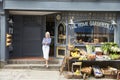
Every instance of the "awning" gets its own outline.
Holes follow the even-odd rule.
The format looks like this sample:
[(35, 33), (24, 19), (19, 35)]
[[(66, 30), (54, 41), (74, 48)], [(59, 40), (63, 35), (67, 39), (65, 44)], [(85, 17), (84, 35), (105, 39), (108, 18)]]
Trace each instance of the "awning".
[(73, 1), (67, 1), (69, 2), (63, 1), (64, 2), (58, 1), (60, 2), (55, 1), (51, 1), (47, 0), (49, 1), (35, 0), (5, 0), (4, 3), (4, 9), (15, 10), (41, 10), (48, 11), (46, 10), (51, 11), (120, 11), (120, 1), (115, 1), (114, 3), (114, 0), (113, 1), (109, 1), (109, 0), (105, 2), (100, 0), (99, 2), (99, 0), (91, 1), (82, 2), (81, 0), (81, 2)]

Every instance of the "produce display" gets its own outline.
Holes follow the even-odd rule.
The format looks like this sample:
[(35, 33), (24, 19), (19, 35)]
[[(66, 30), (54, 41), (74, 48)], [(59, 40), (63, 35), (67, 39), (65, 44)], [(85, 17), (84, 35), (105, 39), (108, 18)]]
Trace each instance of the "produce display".
[(74, 48), (74, 49), (70, 51), (70, 55), (73, 57), (80, 57), (80, 50), (78, 48)]
[(87, 57), (85, 56), (81, 56), (80, 55), (79, 60), (87, 60)]
[[(104, 76), (108, 75), (106, 76), (111, 75), (116, 75), (117, 73), (117, 69), (115, 68), (110, 67), (106, 68), (101, 68), (100, 69), (102, 63), (101, 63), (99, 68), (99, 64), (97, 64), (97, 66), (96, 66), (92, 66), (91, 68), (90, 64), (89, 67), (87, 67), (84, 65), (87, 64), (86, 62), (88, 59), (88, 65), (90, 60), (91, 61), (93, 61), (90, 63), (93, 63), (92, 65), (94, 65), (94, 62), (95, 61), (101, 62), (103, 61), (108, 62), (110, 60), (116, 60), (120, 59), (120, 49), (116, 43), (111, 42), (107, 42), (103, 44), (101, 45), (103, 46), (96, 47), (92, 45), (88, 44), (84, 47), (86, 47), (86, 49), (82, 48), (82, 49), (78, 47), (78, 48), (71, 46), (70, 47), (70, 58), (72, 63), (68, 63), (71, 64), (72, 64), (71, 68), (70, 66), (68, 66), (72, 69), (70, 69), (74, 76), (76, 75), (77, 76), (83, 76), (83, 78), (88, 77), (87, 78), (93, 73), (96, 78), (106, 77)], [(81, 66), (78, 70), (78, 64), (84, 63), (84, 62), (86, 63), (82, 65), (85, 66), (86, 67), (83, 67)], [(75, 61), (76, 61), (74, 65), (76, 67), (73, 67), (73, 63)], [(104, 66), (106, 66), (105, 64)], [(108, 64), (107, 66), (109, 66)], [(95, 64), (96, 65), (96, 62)], [(84, 76), (85, 74), (85, 77)]]
[[(109, 54), (109, 52), (117, 52), (111, 49), (114, 49), (114, 47), (118, 48), (118, 44), (117, 44), (113, 42), (105, 42), (107, 43), (103, 43), (101, 47), (104, 53), (105, 54)], [(117, 49), (116, 48), (116, 50), (117, 50)]]
[(78, 51), (73, 51), (75, 52), (71, 52), (71, 56), (74, 57), (80, 57), (80, 53), (79, 55)]
[[(113, 50), (113, 51), (115, 51), (115, 52), (111, 52), (111, 53), (109, 53), (109, 55), (103, 55), (103, 54), (100, 54), (100, 55), (98, 54), (97, 53), (101, 53), (101, 52), (96, 52), (96, 54), (93, 54), (93, 53), (88, 53), (85, 50), (76, 48), (70, 52), (70, 54), (72, 57), (78, 58), (78, 60), (100, 60), (100, 61), (103, 61), (103, 60), (116, 60), (116, 59), (120, 59), (120, 54), (118, 53), (115, 50), (119, 51), (118, 48), (115, 48), (115, 50)], [(112, 47), (113, 48), (113, 47)], [(112, 50), (111, 50), (112, 51)]]
[(90, 60), (95, 60), (96, 56), (95, 54), (87, 54), (87, 59)]
[(113, 52), (120, 52), (120, 48), (115, 46), (116, 47), (111, 47), (110, 51)]
[(120, 54), (111, 54), (109, 55), (112, 60), (120, 59)]

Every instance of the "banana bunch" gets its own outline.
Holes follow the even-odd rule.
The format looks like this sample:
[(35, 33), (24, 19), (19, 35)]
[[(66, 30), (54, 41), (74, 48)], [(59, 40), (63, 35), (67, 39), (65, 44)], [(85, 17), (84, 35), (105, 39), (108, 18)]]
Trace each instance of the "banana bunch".
[(80, 56), (79, 60), (87, 60), (86, 56)]
[(74, 57), (80, 57), (80, 53), (79, 55), (77, 51), (74, 52), (71, 52), (71, 56)]
[(74, 48), (74, 50), (79, 51), (79, 49), (78, 48)]
[(80, 57), (79, 60), (83, 60), (83, 57)]
[(80, 75), (80, 70), (77, 69), (74, 73), (76, 75)]

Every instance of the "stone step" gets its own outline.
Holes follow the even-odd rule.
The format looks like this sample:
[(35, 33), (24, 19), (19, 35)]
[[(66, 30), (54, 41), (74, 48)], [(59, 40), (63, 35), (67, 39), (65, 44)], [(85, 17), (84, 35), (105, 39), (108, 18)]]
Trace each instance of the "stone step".
[[(7, 63), (10, 64), (45, 64), (45, 61), (44, 60), (32, 59), (28, 60), (30, 59), (10, 59), (12, 60), (8, 60)], [(54, 60), (49, 60), (49, 64), (59, 64), (59, 60), (57, 59), (52, 59)]]
[(49, 64), (49, 67), (47, 68), (43, 65), (45, 64), (9, 64), (5, 65), (3, 69), (31, 69), (29, 70), (34, 69), (35, 69), (43, 71), (58, 71), (60, 67), (60, 64)]

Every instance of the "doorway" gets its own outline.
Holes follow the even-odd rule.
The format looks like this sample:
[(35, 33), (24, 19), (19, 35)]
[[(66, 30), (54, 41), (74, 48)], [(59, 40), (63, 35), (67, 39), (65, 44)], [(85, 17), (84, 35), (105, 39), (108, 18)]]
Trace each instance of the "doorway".
[(54, 51), (54, 47), (55, 33), (55, 19), (54, 15), (47, 15), (46, 18), (46, 31), (50, 32), (50, 33), (52, 40), (50, 47), (50, 54), (48, 54), (52, 57), (54, 57), (55, 56)]
[(12, 43), (13, 49), (12, 53), (9, 53), (10, 57), (11, 58), (32, 57), (39, 57), (43, 55), (42, 50), (42, 40), (44, 36), (45, 32), (45, 16), (34, 16), (28, 15), (30, 16), (26, 15), (14, 15), (13, 18), (14, 23), (13, 26), (13, 41)]

